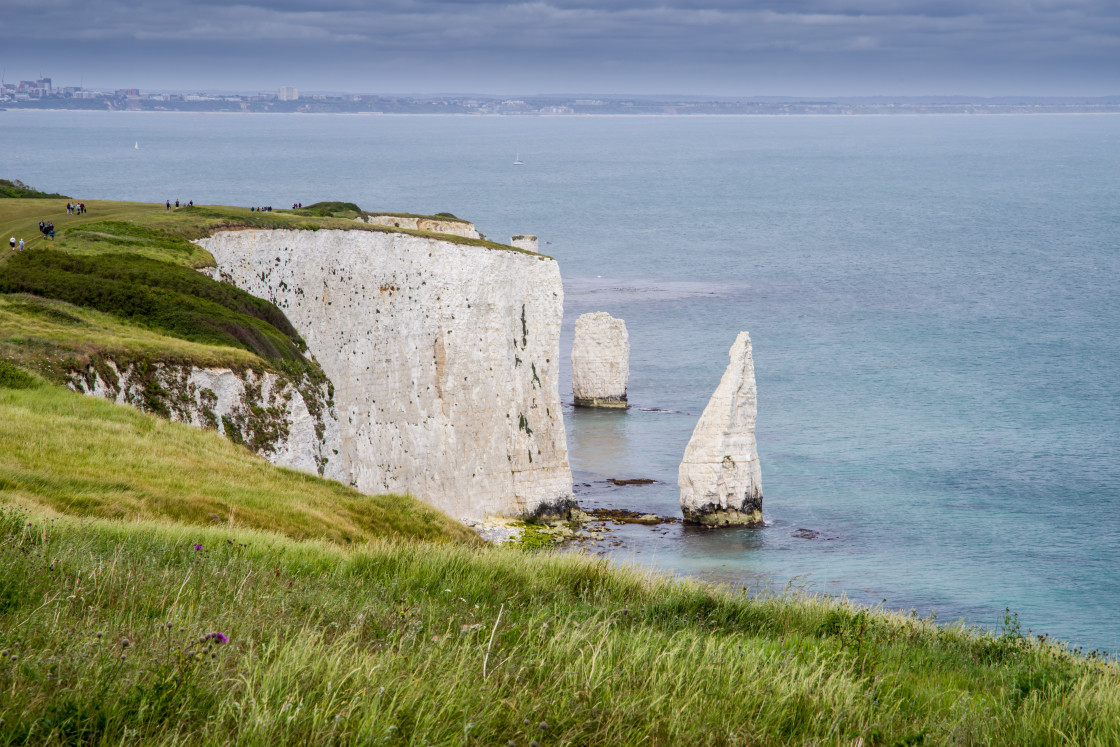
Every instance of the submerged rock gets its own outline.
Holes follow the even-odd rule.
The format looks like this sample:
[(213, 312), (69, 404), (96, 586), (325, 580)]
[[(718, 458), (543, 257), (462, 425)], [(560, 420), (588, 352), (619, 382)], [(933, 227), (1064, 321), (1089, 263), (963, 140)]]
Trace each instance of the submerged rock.
[(575, 405), (583, 407), (612, 408), (622, 409), (627, 407), (628, 363), (630, 348), (624, 320), (614, 318), (605, 311), (581, 315), (575, 323), (575, 336), (572, 353), (572, 382)]
[(685, 522), (709, 525), (757, 525), (762, 523), (762, 501), (761, 474), (755, 437), (756, 409), (756, 387), (750, 337), (746, 331), (740, 333), (730, 351), (730, 362), (719, 385), (702, 414), (687, 445), (678, 475), (681, 506)]

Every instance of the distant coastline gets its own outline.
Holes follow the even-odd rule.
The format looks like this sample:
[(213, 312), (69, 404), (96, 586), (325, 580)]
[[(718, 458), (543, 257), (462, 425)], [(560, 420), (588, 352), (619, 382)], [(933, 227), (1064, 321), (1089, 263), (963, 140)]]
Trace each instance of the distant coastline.
[(3, 110), (269, 114), (333, 114), (556, 117), (605, 116), (870, 116), (961, 115), (1088, 114), (1120, 114), (1120, 96), (1094, 97), (1004, 97), (993, 98), (935, 97), (794, 98), (726, 99), (690, 97), (590, 97), (546, 96), (511, 98), (454, 95), (434, 96), (395, 96), (340, 94), (313, 94), (280, 99), (274, 94), (231, 94), (141, 93), (136, 89), (124, 89), (114, 93), (83, 90), (36, 88), (24, 93), (5, 92), (0, 98), (0, 106)]

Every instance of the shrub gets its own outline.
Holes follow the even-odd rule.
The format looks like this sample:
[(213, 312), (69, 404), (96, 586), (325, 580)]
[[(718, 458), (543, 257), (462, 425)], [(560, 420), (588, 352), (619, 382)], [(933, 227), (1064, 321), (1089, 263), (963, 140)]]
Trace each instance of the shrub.
[(40, 198), (63, 199), (71, 199), (64, 195), (56, 193), (47, 193), (39, 191), (25, 184), (18, 180), (12, 180), (0, 179), (0, 198)]
[(301, 353), (307, 347), (285, 316), (276, 306), (231, 285), (217, 282), (187, 267), (129, 254), (71, 255), (54, 249), (20, 253), (8, 260), (0, 286), (1, 293), (27, 293), (61, 300), (113, 314), (154, 330), (194, 342), (232, 346), (249, 350), (270, 361), (296, 363), (300, 368), (306, 363)]

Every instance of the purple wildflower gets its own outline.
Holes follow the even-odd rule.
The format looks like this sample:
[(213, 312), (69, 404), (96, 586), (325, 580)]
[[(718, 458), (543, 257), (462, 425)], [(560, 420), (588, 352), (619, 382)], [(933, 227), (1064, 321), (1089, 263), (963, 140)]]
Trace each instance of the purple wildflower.
[(194, 544), (193, 546), (194, 550), (199, 551), (203, 550), (203, 545), (201, 544)]
[(222, 644), (228, 643), (228, 637), (224, 634), (220, 632), (211, 632), (205, 637), (216, 642)]

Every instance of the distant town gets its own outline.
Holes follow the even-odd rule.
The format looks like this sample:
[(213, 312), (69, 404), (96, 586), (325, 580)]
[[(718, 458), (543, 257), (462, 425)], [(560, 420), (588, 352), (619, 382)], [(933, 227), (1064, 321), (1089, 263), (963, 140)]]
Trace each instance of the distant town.
[(128, 88), (105, 90), (73, 86), (54, 86), (51, 78), (0, 83), (0, 109), (57, 109), (68, 110), (288, 113), (451, 114), (462, 115), (700, 115), (859, 114), (1013, 114), (1036, 113), (1120, 113), (1120, 96), (1098, 97), (1010, 97), (982, 98), (957, 96), (897, 97), (847, 97), (823, 99), (775, 97), (715, 98), (696, 96), (607, 96), (585, 97), (546, 95), (511, 98), (493, 96), (441, 95), (437, 96), (336, 93), (302, 93), (294, 86), (281, 86), (275, 91), (253, 93), (159, 92)]

